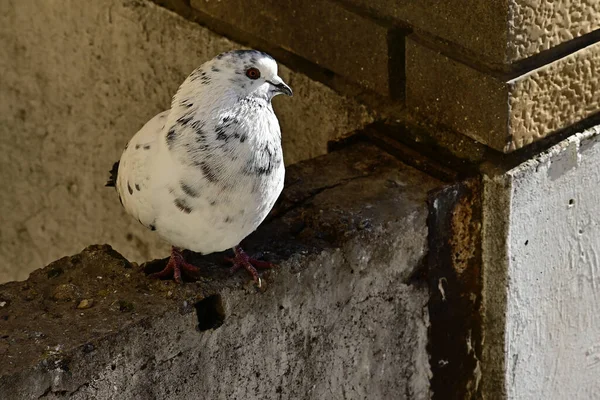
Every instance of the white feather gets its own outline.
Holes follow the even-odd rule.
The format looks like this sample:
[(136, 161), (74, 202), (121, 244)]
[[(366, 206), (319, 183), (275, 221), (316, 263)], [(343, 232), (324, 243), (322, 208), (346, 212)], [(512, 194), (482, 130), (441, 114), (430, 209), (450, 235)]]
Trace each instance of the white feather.
[[(117, 188), (126, 211), (146, 226), (155, 228), (158, 234), (172, 245), (206, 254), (234, 247), (259, 226), (273, 206), (283, 187), (284, 171), (279, 124), (271, 105), (271, 98), (279, 92), (273, 89), (273, 82), (283, 82), (277, 75), (277, 65), (273, 59), (259, 52), (231, 52), (220, 56), (206, 63), (191, 74), (181, 86), (173, 99), (171, 109), (155, 116), (132, 138), (121, 158), (117, 182)], [(261, 79), (252, 80), (245, 73), (250, 66), (260, 69)]]

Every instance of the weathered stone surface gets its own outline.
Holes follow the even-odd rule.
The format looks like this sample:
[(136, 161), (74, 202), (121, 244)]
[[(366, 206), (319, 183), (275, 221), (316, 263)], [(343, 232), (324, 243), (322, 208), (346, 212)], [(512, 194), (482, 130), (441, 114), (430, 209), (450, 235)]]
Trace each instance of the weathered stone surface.
[(600, 3), (595, 0), (544, 0), (540, 1), (518, 0), (493, 0), (483, 1), (461, 0), (412, 0), (408, 1), (386, 0), (380, 1), (358, 0), (340, 0), (355, 6), (365, 8), (384, 18), (407, 22), (418, 30), (423, 31), (459, 45), (492, 63), (499, 64), (506, 64), (524, 59), (600, 28)]
[[(334, 1), (324, 0), (299, 2), (291, 0), (252, 0), (218, 1), (192, 0), (191, 5), (198, 10), (270, 42), (274, 43), (315, 63), (385, 95), (389, 93), (390, 73), (403, 74), (403, 70), (389, 71), (388, 27), (361, 15), (348, 10)], [(404, 43), (400, 42), (390, 44), (402, 47)]]
[(503, 152), (509, 152), (534, 142), (600, 111), (600, 44), (595, 44), (528, 73), (509, 80), (476, 70), (424, 46), (411, 39), (407, 45), (407, 103), (410, 108), (428, 119), (440, 122), (485, 144)]
[[(214, 263), (223, 256), (201, 257), (191, 254), (188, 259), (205, 267), (199, 281), (182, 285), (148, 279), (143, 271), (106, 246), (90, 246), (77, 256), (63, 258), (34, 273), (27, 282), (11, 282), (0, 287), (0, 391), (3, 399), (71, 397), (75, 399), (141, 398), (198, 399), (328, 398), (331, 393), (339, 393), (350, 399), (375, 398), (429, 399), (429, 370), (426, 350), (427, 322), (427, 287), (411, 279), (426, 253), (427, 192), (440, 184), (370, 145), (357, 145), (291, 168), (285, 192), (269, 221), (244, 244), (250, 252), (259, 250), (280, 267), (262, 276), (267, 290), (260, 294), (243, 283), (242, 273), (230, 278), (223, 267)], [(72, 285), (77, 296), (57, 301), (51, 296), (61, 285)], [(92, 308), (76, 309), (82, 299), (94, 299)], [(162, 261), (146, 265), (147, 270), (158, 268)]]
[[(130, 260), (139, 261), (167, 254), (167, 246), (124, 213), (113, 190), (103, 188), (108, 170), (119, 157), (127, 140), (153, 115), (169, 107), (171, 97), (187, 74), (202, 63), (220, 52), (240, 46), (147, 1), (103, 0), (83, 2), (76, 0), (54, 1), (9, 0), (0, 2), (0, 178), (3, 183), (0, 200), (5, 210), (0, 227), (0, 282), (15, 279), (25, 279), (30, 271), (62, 256), (76, 252), (89, 243), (111, 243)], [(372, 116), (354, 100), (339, 95), (332, 90), (280, 65), (281, 73), (294, 89), (294, 98), (276, 99), (274, 104), (280, 118), (286, 162), (291, 163), (326, 153), (327, 142), (351, 132), (372, 120)]]
[(584, 132), (574, 135), (540, 155), (504, 173), (485, 175), (483, 242), (484, 318), (483, 386), (486, 399), (588, 399), (596, 397), (600, 390), (600, 382), (597, 378), (600, 359), (600, 303), (597, 298), (600, 281), (598, 252), (600, 245), (600, 202), (600, 125)]
[(507, 62), (523, 59), (573, 39), (584, 35), (600, 28), (600, 3), (596, 0), (547, 0), (543, 1), (511, 0), (509, 5)]

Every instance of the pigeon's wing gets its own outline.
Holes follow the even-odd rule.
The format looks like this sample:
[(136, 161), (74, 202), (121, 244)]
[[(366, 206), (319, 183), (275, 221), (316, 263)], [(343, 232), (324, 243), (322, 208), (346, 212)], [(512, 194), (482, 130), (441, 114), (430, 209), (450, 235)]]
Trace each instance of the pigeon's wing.
[(116, 186), (121, 202), (128, 213), (136, 218), (144, 225), (150, 229), (154, 229), (155, 213), (152, 206), (151, 181), (152, 166), (158, 151), (158, 141), (169, 113), (168, 110), (155, 116), (140, 129), (129, 142), (124, 151), (117, 168)]

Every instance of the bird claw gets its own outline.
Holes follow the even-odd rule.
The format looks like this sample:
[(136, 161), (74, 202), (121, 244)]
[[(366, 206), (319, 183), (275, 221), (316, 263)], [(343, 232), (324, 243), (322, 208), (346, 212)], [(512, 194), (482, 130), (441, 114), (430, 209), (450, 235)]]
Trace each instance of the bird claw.
[(182, 274), (193, 278), (199, 272), (199, 268), (185, 261), (180, 251), (175, 248), (172, 248), (171, 256), (167, 264), (163, 270), (149, 275), (152, 278), (160, 279), (172, 277), (177, 284), (182, 284)]
[(232, 263), (233, 265), (230, 269), (230, 274), (233, 274), (240, 269), (243, 268), (251, 275), (258, 289), (262, 289), (262, 281), (258, 273), (257, 268), (266, 269), (273, 268), (273, 264), (268, 262), (251, 258), (238, 246), (233, 249), (235, 255), (233, 258), (229, 257), (226, 257), (225, 260)]

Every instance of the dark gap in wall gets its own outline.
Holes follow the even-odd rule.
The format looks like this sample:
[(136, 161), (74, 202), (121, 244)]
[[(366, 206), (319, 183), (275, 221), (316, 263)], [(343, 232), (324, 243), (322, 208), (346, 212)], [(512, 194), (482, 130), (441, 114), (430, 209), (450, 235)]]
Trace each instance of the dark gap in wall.
[(511, 169), (528, 160), (536, 158), (540, 154), (564, 140), (573, 135), (594, 127), (600, 125), (600, 112), (599, 112), (568, 127), (554, 133), (540, 140), (528, 145), (509, 154), (503, 154), (500, 156), (503, 166), (507, 169)]
[(576, 38), (560, 44), (530, 57), (516, 62), (511, 65), (513, 77), (516, 77), (543, 66), (558, 60), (593, 44), (600, 42), (600, 29)]
[(479, 55), (461, 46), (434, 36), (426, 32), (415, 29), (411, 39), (423, 46), (432, 49), (453, 60), (480, 72), (493, 76), (502, 81), (507, 81), (513, 79), (565, 57), (593, 44), (600, 42), (600, 29), (558, 45), (525, 59), (508, 64), (500, 64), (488, 63)]
[[(383, 150), (393, 155), (406, 164), (424, 172), (444, 182), (457, 182), (481, 174), (483, 165), (494, 165), (497, 172), (508, 171), (529, 160), (534, 159), (562, 141), (575, 134), (600, 125), (600, 112), (575, 124), (548, 136), (513, 152), (506, 154), (486, 146), (466, 136), (439, 125), (420, 126), (405, 115), (402, 119), (392, 122), (385, 120), (376, 121), (353, 135), (340, 141), (328, 144), (328, 150), (331, 151), (357, 140), (356, 136), (374, 143)], [(442, 136), (449, 138), (450, 144), (442, 141)], [(453, 149), (453, 143), (460, 141), (460, 145)]]
[(207, 297), (195, 303), (194, 306), (196, 312), (198, 323), (197, 328), (199, 332), (219, 328), (224, 323), (225, 317), (225, 312), (221, 294), (216, 294)]
[(397, 100), (405, 101), (406, 86), (405, 57), (406, 52), (405, 49), (407, 30), (394, 28), (388, 31), (387, 41), (388, 51), (388, 65), (389, 87), (389, 92), (392, 99)]
[[(479, 173), (477, 160), (472, 160), (465, 158), (460, 158), (438, 142), (436, 137), (432, 136), (427, 130), (417, 127), (404, 120), (392, 122), (383, 120), (372, 123), (356, 133), (403, 162), (444, 182), (452, 183), (470, 177), (475, 176)], [(329, 148), (333, 148), (337, 145), (330, 144)]]

